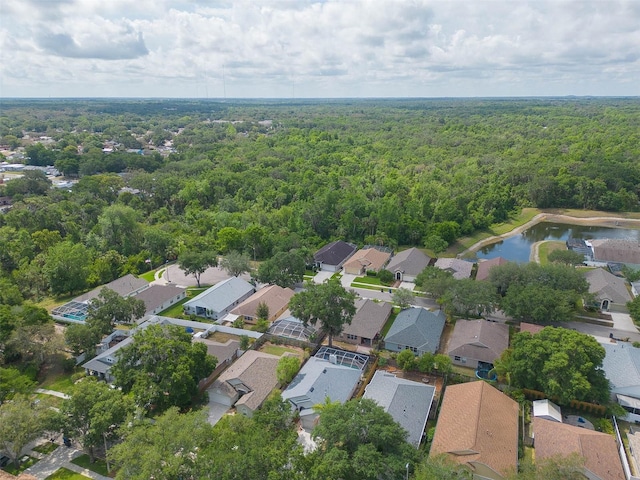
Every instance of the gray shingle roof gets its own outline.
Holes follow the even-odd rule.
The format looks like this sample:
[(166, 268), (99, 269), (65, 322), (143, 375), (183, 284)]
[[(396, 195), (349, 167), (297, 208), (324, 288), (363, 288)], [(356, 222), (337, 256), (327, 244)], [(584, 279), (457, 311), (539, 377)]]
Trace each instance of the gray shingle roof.
[(361, 373), (359, 369), (334, 364), (316, 357), (310, 357), (298, 374), (282, 394), (283, 399), (291, 401), (297, 408), (310, 409), (315, 405), (323, 403), (327, 395), (333, 401), (346, 402), (352, 394), (360, 378)]
[(479, 360), (483, 362), (493, 363), (495, 359), (499, 357), (508, 346), (509, 340), (509, 329), (508, 325), (484, 320), (458, 320), (455, 325), (451, 338), (449, 342), (448, 353), (450, 356), (454, 355)]
[(358, 249), (355, 245), (339, 240), (326, 245), (317, 251), (314, 255), (315, 261), (329, 265), (339, 265), (352, 255)]
[(86, 302), (97, 297), (103, 288), (108, 288), (114, 291), (124, 297), (131, 295), (134, 292), (139, 289), (149, 285), (149, 282), (142, 278), (138, 278), (131, 274), (127, 274), (127, 275), (92, 290), (73, 299), (78, 302)]
[(399, 271), (406, 275), (412, 276), (416, 276), (422, 272), (428, 265), (430, 261), (430, 257), (425, 254), (417, 248), (411, 248), (398, 253), (398, 254), (392, 257), (387, 266), (386, 269), (392, 272), (396, 272)]
[(616, 262), (636, 264), (640, 264), (640, 244), (636, 241), (620, 239), (595, 239), (590, 241), (593, 249), (594, 259), (598, 261)]
[(585, 276), (589, 285), (589, 292), (596, 294), (598, 298), (602, 300), (607, 299), (619, 304), (625, 304), (632, 299), (630, 294), (626, 286), (625, 280), (610, 273), (601, 268), (585, 271)]
[(435, 262), (435, 266), (440, 269), (452, 272), (454, 279), (460, 279), (469, 278), (471, 275), (474, 263), (455, 258), (440, 258)]
[(432, 312), (422, 308), (411, 308), (403, 310), (399, 313), (385, 338), (385, 342), (414, 347), (421, 351), (428, 351), (434, 354), (438, 347), (445, 322), (445, 316), (442, 311)]
[(607, 343), (602, 344), (606, 352), (606, 355), (603, 361), (603, 369), (611, 384), (612, 392), (640, 398), (640, 348), (636, 348), (628, 344), (619, 343), (615, 344)]
[(390, 414), (396, 422), (400, 424), (409, 434), (407, 440), (417, 448), (421, 440), (435, 393), (435, 387), (397, 377), (383, 370), (377, 370), (362, 396), (373, 400)]
[(245, 295), (255, 291), (254, 287), (243, 279), (236, 277), (232, 277), (215, 285), (188, 301), (184, 303), (184, 307), (194, 307), (198, 306), (215, 312), (219, 312), (223, 311), (233, 304)]
[(145, 303), (146, 313), (151, 312), (173, 298), (175, 298), (183, 293), (187, 289), (171, 285), (151, 285), (150, 287), (142, 291), (135, 296), (136, 299), (141, 300)]
[(391, 313), (392, 305), (385, 302), (377, 303), (369, 299), (358, 299), (356, 302), (356, 312), (350, 325), (346, 325), (343, 331), (343, 336), (348, 334), (371, 339), (382, 330)]

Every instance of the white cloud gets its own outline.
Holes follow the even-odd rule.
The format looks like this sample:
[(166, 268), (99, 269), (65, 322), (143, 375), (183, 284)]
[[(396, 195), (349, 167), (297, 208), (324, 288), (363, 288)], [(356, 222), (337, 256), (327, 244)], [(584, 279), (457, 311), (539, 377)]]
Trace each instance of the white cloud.
[(3, 0), (3, 21), (0, 29), (1, 95), (12, 96), (70, 95), (165, 96), (222, 96), (225, 90), (229, 97), (296, 96), (345, 96), (542, 95), (549, 94), (638, 95), (640, 72), (640, 2), (619, 0), (597, 1), (464, 1), (398, 0), (256, 1), (89, 0)]

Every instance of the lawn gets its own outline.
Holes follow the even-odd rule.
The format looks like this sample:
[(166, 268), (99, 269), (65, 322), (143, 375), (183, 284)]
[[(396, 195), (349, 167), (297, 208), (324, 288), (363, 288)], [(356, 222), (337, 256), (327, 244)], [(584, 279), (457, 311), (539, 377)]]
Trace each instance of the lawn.
[(54, 472), (52, 475), (48, 476), (45, 480), (84, 480), (90, 478), (62, 467)]
[(388, 320), (382, 329), (380, 334), (380, 338), (385, 338), (388, 332), (395, 320), (398, 314), (401, 310), (399, 307), (393, 307), (393, 309), (390, 316)]
[(90, 458), (86, 453), (77, 457), (70, 462), (81, 467), (92, 471), (101, 475), (108, 476), (108, 474), (105, 461), (101, 459), (96, 459), (95, 463), (90, 463)]
[(33, 448), (33, 450), (40, 453), (44, 455), (46, 455), (50, 453), (60, 446), (59, 445), (55, 443), (51, 442), (46, 442)]
[(542, 265), (548, 264), (548, 255), (552, 252), (556, 250), (566, 250), (566, 243), (562, 241), (545, 241), (539, 244), (538, 251), (540, 263)]
[(379, 285), (377, 286), (383, 285), (378, 277), (368, 276), (363, 276), (361, 277), (356, 277), (353, 281), (353, 283), (361, 283), (375, 285)]
[[(196, 296), (209, 288), (210, 287), (202, 287), (200, 288), (195, 287), (191, 288), (188, 288), (186, 297), (165, 310), (159, 313), (160, 316), (164, 316), (174, 318), (181, 318), (184, 314), (183, 307), (182, 307), (185, 302)], [(198, 318), (198, 321), (202, 321), (207, 323), (211, 323), (211, 321), (207, 319), (203, 318)]]
[(278, 356), (281, 356), (287, 352), (296, 354), (296, 355), (300, 356), (302, 355), (300, 351), (293, 349), (275, 345), (268, 344), (270, 345), (263, 345), (260, 349), (262, 352)]
[(155, 274), (157, 270), (156, 268), (156, 270), (152, 270), (139, 275), (139, 278), (141, 278), (149, 282), (151, 282), (155, 280)]
[[(61, 372), (51, 372), (51, 374), (46, 377), (42, 383), (38, 385), (38, 388), (46, 389), (69, 394), (71, 391), (74, 385), (71, 378), (74, 372), (70, 373), (66, 373), (59, 371)], [(76, 373), (83, 370), (80, 368), (76, 368)]]
[(36, 463), (37, 463), (38, 459), (31, 457), (27, 456), (26, 455), (26, 460), (20, 462), (20, 466), (17, 470), (12, 462), (4, 467), (4, 471), (12, 475), (18, 476), (22, 472)]

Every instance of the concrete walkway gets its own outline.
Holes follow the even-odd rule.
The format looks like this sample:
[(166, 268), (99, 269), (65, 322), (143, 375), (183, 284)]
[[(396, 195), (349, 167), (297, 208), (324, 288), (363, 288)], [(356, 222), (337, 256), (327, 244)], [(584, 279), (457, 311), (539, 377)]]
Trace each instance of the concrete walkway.
[(43, 389), (38, 388), (40, 389), (36, 389), (36, 393), (45, 394), (53, 396), (64, 399), (68, 399), (69, 397), (68, 395), (63, 393), (51, 390)]
[(24, 472), (33, 476), (41, 480), (45, 479), (59, 469), (63, 467), (90, 478), (98, 480), (109, 480), (109, 477), (104, 476), (71, 463), (71, 460), (82, 455), (83, 451), (73, 448), (69, 448), (61, 445), (55, 450), (49, 454), (43, 455), (38, 452), (31, 450), (26, 451), (28, 455), (40, 460)]

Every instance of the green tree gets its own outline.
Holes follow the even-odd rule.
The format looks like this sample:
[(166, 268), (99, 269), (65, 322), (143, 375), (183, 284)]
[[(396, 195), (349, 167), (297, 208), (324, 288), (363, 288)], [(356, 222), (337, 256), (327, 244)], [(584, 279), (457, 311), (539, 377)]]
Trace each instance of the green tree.
[(436, 267), (431, 266), (425, 268), (416, 278), (415, 283), (421, 290), (427, 293), (434, 298), (438, 299), (443, 296), (455, 281), (451, 272), (440, 269)]
[(95, 346), (101, 339), (103, 335), (101, 328), (92, 328), (86, 324), (71, 324), (66, 327), (64, 334), (65, 342), (76, 357), (85, 351), (87, 359), (95, 355)]
[(412, 291), (405, 288), (397, 288), (392, 295), (392, 303), (403, 309), (409, 308), (415, 300), (415, 296)]
[(607, 403), (609, 399), (610, 387), (602, 369), (602, 364), (605, 354), (604, 348), (591, 336), (572, 330), (561, 328), (546, 327), (535, 335), (525, 332), (515, 334), (510, 347), (494, 363), (497, 374), (503, 378), (507, 378), (513, 387), (534, 389), (544, 392), (547, 396), (557, 398), (559, 403), (566, 405), (572, 400)]
[(68, 294), (80, 291), (86, 288), (91, 257), (88, 251), (84, 245), (66, 240), (51, 247), (48, 252), (44, 266), (44, 271), (50, 286), (51, 292), (55, 295), (61, 295)]
[(260, 283), (274, 284), (284, 288), (292, 288), (294, 285), (303, 281), (305, 270), (305, 262), (303, 256), (296, 252), (278, 252), (272, 257), (261, 263), (256, 274), (256, 278)]
[(419, 356), (415, 361), (417, 367), (419, 371), (423, 373), (427, 373), (431, 372), (434, 368), (434, 356), (431, 352), (426, 352)]
[(132, 297), (123, 297), (111, 289), (104, 287), (100, 291), (97, 297), (90, 301), (88, 307), (86, 323), (91, 329), (106, 335), (112, 333), (114, 324), (129, 324), (143, 317), (146, 312), (146, 307), (143, 301)]
[(268, 320), (270, 314), (268, 305), (264, 302), (260, 302), (257, 307), (256, 310), (256, 317), (260, 320)]
[(441, 304), (445, 306), (446, 311), (461, 316), (480, 316), (491, 312), (495, 310), (499, 304), (499, 297), (496, 292), (495, 286), (488, 282), (480, 282), (470, 279), (460, 279), (450, 283), (447, 290), (439, 300)]
[(584, 473), (584, 457), (574, 453), (566, 457), (558, 455), (542, 460), (536, 459), (535, 464), (530, 461), (521, 461), (519, 467), (519, 471), (508, 476), (508, 480), (536, 480), (540, 479), (551, 480), (582, 480), (585, 478)]
[(402, 478), (405, 473), (407, 463), (413, 464), (418, 459), (418, 453), (406, 440), (407, 434), (384, 409), (371, 400), (361, 398), (341, 404), (330, 404), (321, 411), (318, 424), (313, 431), (313, 437), (318, 444), (318, 448), (308, 455), (309, 463), (309, 470), (306, 477), (311, 479), (340, 478), (347, 480), (373, 480)]
[(396, 360), (397, 364), (402, 370), (407, 371), (413, 370), (415, 368), (416, 364), (415, 354), (409, 349), (405, 349), (397, 355)]
[(389, 285), (394, 281), (394, 277), (393, 273), (388, 270), (384, 269), (381, 269), (378, 273), (378, 278), (380, 279), (381, 283), (385, 285)]
[(188, 275), (193, 275), (197, 282), (198, 287), (200, 287), (200, 280), (201, 274), (205, 272), (208, 268), (218, 266), (218, 261), (216, 253), (211, 251), (203, 251), (199, 252), (193, 251), (187, 251), (179, 255), (178, 259), (178, 263), (181, 269)]
[(49, 429), (54, 413), (45, 402), (37, 403), (26, 395), (15, 395), (11, 402), (5, 402), (0, 405), (0, 448), (13, 462), (16, 468), (19, 467), (24, 448), (31, 442), (39, 438), (43, 433)]
[(240, 276), (240, 275), (251, 271), (250, 260), (248, 256), (237, 251), (231, 251), (220, 260), (220, 267), (224, 270), (231, 276)]
[(112, 249), (126, 256), (138, 253), (141, 247), (143, 239), (143, 232), (140, 220), (140, 213), (135, 210), (130, 206), (118, 204), (114, 204), (105, 208), (102, 212), (98, 219), (98, 226), (100, 230), (100, 234), (104, 241), (107, 249)]
[(300, 361), (299, 357), (295, 356), (282, 356), (279, 361), (277, 367), (276, 372), (278, 381), (281, 385), (285, 385), (291, 382), (299, 370), (300, 368)]
[(144, 418), (130, 426), (121, 427), (118, 432), (123, 441), (109, 449), (108, 455), (118, 468), (116, 479), (131, 480), (147, 480), (151, 478), (158, 480), (172, 480), (178, 478), (209, 478), (200, 476), (203, 472), (199, 466), (204, 452), (212, 437), (212, 428), (209, 424), (203, 411), (193, 411), (181, 414), (177, 408), (171, 408), (153, 421)]
[(430, 456), (426, 457), (417, 465), (413, 480), (472, 480), (472, 472), (464, 466), (452, 460), (446, 455), (439, 455), (437, 456)]
[(332, 346), (332, 338), (342, 332), (345, 324), (351, 324), (355, 311), (355, 294), (344, 289), (337, 279), (331, 279), (322, 284), (307, 283), (306, 290), (292, 296), (289, 306), (292, 315), (301, 320), (305, 326), (309, 324), (315, 325), (319, 323), (321, 329), (328, 334), (329, 346)]
[(92, 464), (95, 460), (95, 448), (102, 444), (106, 441), (105, 437), (110, 435), (134, 412), (134, 406), (131, 398), (125, 395), (119, 390), (110, 388), (106, 383), (97, 381), (94, 377), (87, 377), (75, 384), (69, 398), (64, 400), (61, 407), (64, 420), (64, 430), (66, 435), (71, 437), (78, 441), (90, 458)]
[(11, 367), (4, 368), (0, 367), (0, 405), (7, 400), (11, 400), (17, 394), (26, 395), (32, 393), (35, 388), (35, 382), (26, 375), (22, 374), (18, 369)]
[(27, 170), (23, 172), (22, 176), (7, 183), (5, 187), (5, 194), (8, 196), (13, 197), (17, 195), (21, 195), (25, 196), (30, 195), (45, 195), (51, 187), (52, 183), (47, 177), (45, 173), (39, 170)]
[(198, 382), (211, 374), (217, 363), (217, 358), (208, 355), (206, 345), (197, 342), (192, 343), (190, 334), (176, 326), (163, 327), (159, 325), (152, 325), (135, 333), (133, 342), (120, 350), (118, 361), (112, 368), (111, 372), (116, 379), (115, 383), (126, 393), (132, 393), (138, 406), (161, 412), (172, 406), (187, 408), (198, 391)]
[(219, 250), (224, 254), (233, 251), (237, 251), (241, 250), (242, 246), (243, 235), (241, 231), (233, 227), (223, 227), (218, 231), (217, 238), (217, 245)]
[(629, 311), (631, 317), (635, 323), (640, 324), (640, 296), (636, 296), (635, 298), (626, 304)]
[(548, 256), (548, 260), (551, 262), (574, 266), (583, 264), (585, 260), (584, 255), (578, 252), (571, 250), (553, 250)]

